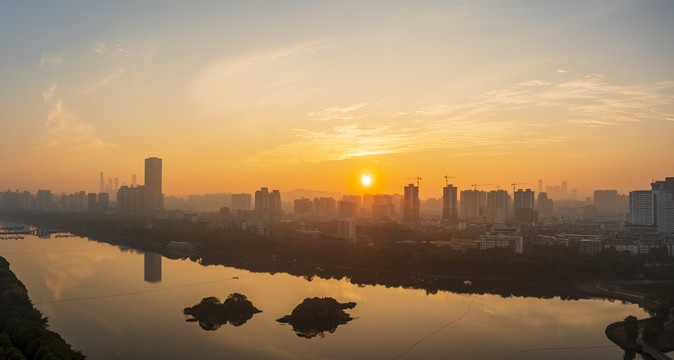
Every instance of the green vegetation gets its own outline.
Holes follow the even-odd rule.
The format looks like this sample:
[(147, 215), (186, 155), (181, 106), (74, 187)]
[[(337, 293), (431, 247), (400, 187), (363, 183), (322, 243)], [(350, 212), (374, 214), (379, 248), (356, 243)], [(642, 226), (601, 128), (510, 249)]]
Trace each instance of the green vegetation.
[(0, 256), (0, 359), (85, 359), (81, 353), (72, 349), (60, 335), (47, 329), (47, 321), (38, 310), (34, 308), (27, 294), (25, 287), (16, 277), (10, 269), (6, 259)]
[(235, 326), (239, 326), (245, 324), (256, 313), (262, 312), (254, 306), (244, 295), (237, 293), (232, 293), (222, 304), (217, 297), (209, 297), (205, 298), (198, 304), (183, 310), (184, 314), (194, 317), (186, 321), (198, 321), (202, 329), (211, 331), (217, 329), (224, 324), (229, 323)]
[(354, 302), (342, 303), (337, 302), (334, 298), (315, 298), (307, 298), (300, 304), (293, 309), (292, 313), (277, 320), (278, 322), (291, 324), (297, 335), (301, 337), (310, 338), (317, 336), (323, 337), (325, 332), (333, 333), (339, 325), (345, 324), (354, 319), (343, 310), (348, 309), (352, 309), (357, 305)]
[(663, 352), (668, 352), (674, 350), (674, 316), (672, 312), (674, 309), (674, 299), (670, 299), (670, 301), (660, 304), (657, 309), (652, 312), (652, 316), (647, 319), (638, 320), (633, 316), (627, 316), (624, 321), (611, 324), (605, 330), (607, 337), (626, 351), (637, 352), (641, 352), (641, 347), (638, 343), (639, 331), (642, 331), (642, 340), (646, 343), (654, 347)]

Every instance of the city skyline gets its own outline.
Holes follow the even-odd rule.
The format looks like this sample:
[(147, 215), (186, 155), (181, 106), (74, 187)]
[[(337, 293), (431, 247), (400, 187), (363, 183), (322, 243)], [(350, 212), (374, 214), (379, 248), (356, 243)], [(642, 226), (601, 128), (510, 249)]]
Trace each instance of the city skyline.
[(203, 4), (196, 10), (185, 4), (119, 2), (100, 5), (3, 3), (0, 26), (5, 58), (0, 67), (3, 83), (0, 110), (3, 162), (0, 183), (4, 188), (37, 190), (51, 188), (58, 192), (94, 191), (99, 185), (87, 179), (101, 171), (126, 180), (143, 170), (137, 163), (144, 153), (166, 159), (164, 190), (166, 194), (250, 192), (271, 180), (276, 189), (318, 188), (346, 193), (361, 192), (359, 178), (364, 174), (372, 176), (371, 193), (392, 193), (413, 176), (423, 176), (420, 198), (440, 197), (444, 175), (454, 176), (453, 183), (464, 190), (474, 183), (508, 184), (522, 181), (535, 190), (538, 178), (552, 184), (565, 180), (584, 193), (609, 188), (625, 193), (651, 180), (671, 175), (674, 125), (674, 74), (671, 66), (674, 48), (666, 35), (674, 32), (674, 4), (667, 1), (637, 2), (632, 1), (471, 3), (396, 2), (378, 3), (326, 2), (310, 6), (299, 1), (283, 3), (235, 4)]

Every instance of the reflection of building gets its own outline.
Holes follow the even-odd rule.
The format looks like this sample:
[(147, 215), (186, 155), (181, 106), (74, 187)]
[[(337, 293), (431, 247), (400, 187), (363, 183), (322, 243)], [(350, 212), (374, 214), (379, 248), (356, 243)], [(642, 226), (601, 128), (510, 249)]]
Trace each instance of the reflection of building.
[(144, 280), (147, 282), (153, 282), (151, 283), (161, 282), (161, 275), (162, 271), (161, 268), (161, 264), (162, 256), (159, 254), (146, 252), (144, 255)]

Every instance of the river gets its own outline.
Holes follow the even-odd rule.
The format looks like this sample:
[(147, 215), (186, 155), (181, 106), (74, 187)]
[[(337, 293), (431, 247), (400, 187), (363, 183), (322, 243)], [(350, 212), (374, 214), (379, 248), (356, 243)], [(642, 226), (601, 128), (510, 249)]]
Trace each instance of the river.
[[(535, 359), (623, 359), (623, 351), (606, 338), (604, 330), (607, 325), (631, 315), (641, 318), (648, 316), (638, 305), (599, 299), (567, 301), (557, 298), (549, 299), (444, 293), (428, 294), (422, 290), (355, 285), (346, 280), (307, 279), (286, 274), (255, 273), (225, 266), (203, 266), (189, 260), (175, 260), (77, 237), (41, 237), (25, 235), (23, 240), (0, 240), (0, 254), (8, 260), (14, 273), (26, 285), (31, 300), (49, 320), (50, 327), (91, 359), (200, 359), (220, 357), (239, 359)], [(311, 338), (298, 337), (290, 325), (276, 322), (306, 298), (315, 296), (355, 302), (358, 306), (348, 311), (355, 319), (330, 333)], [(261, 311), (241, 326), (226, 324), (213, 331), (205, 331), (196, 322), (187, 322), (182, 309), (199, 303), (203, 297), (215, 296), (223, 300), (234, 291), (243, 294)]]

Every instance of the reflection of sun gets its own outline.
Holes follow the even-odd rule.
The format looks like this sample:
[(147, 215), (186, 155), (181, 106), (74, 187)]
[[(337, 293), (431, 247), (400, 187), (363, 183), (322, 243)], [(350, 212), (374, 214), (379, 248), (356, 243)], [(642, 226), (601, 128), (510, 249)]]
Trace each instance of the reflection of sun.
[(372, 181), (372, 178), (368, 175), (362, 175), (361, 178), (361, 182), (364, 186), (368, 186), (371, 185)]

